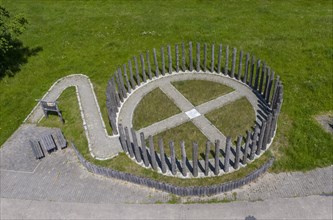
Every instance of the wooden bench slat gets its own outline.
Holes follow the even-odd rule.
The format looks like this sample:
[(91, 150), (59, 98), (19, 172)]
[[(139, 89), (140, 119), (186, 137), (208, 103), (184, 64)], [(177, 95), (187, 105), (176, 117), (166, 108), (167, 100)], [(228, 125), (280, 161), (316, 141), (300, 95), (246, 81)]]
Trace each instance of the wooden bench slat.
[(65, 139), (63, 134), (60, 129), (57, 129), (55, 133), (53, 134), (52, 135), (53, 138), (58, 146), (59, 147), (62, 149), (66, 147), (67, 147), (67, 143), (66, 139)]

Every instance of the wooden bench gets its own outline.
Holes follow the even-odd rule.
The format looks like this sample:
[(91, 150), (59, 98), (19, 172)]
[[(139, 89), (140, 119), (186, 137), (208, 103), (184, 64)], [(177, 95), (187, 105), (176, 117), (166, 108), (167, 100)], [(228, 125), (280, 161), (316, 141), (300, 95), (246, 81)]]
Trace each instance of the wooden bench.
[(60, 129), (57, 129), (52, 135), (53, 138), (56, 143), (58, 148), (61, 147), (59, 148), (63, 149), (67, 147), (67, 142), (63, 134)]
[(34, 140), (29, 140), (30, 145), (36, 158), (36, 159), (40, 159), (44, 157), (45, 156), (43, 151), (38, 142)]
[(56, 150), (57, 148), (51, 136), (52, 135), (44, 135), (44, 136), (40, 138), (40, 143), (42, 147), (48, 151), (49, 154), (52, 151)]

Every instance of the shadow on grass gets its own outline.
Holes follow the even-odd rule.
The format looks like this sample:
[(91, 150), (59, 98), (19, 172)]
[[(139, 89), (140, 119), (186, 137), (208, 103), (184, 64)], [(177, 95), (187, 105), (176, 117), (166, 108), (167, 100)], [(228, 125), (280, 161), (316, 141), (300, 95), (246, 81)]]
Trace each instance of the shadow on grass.
[(28, 62), (28, 58), (32, 56), (36, 56), (39, 52), (43, 50), (43, 49), (44, 48), (40, 47), (31, 48), (24, 46), (22, 42), (18, 40), (16, 40), (11, 42), (11, 46), (13, 46), (4, 54), (0, 54), (0, 80), (6, 76), (13, 77), (16, 73), (20, 71), (22, 65), (26, 64)]

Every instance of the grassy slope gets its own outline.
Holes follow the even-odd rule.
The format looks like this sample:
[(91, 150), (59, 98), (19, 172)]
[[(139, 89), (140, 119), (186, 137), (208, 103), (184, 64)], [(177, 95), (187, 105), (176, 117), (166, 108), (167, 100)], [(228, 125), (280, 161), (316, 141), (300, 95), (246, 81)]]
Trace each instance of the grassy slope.
[(174, 115), (180, 113), (180, 109), (158, 88), (150, 92), (146, 95), (144, 97), (139, 103), (135, 109), (133, 117), (133, 127), (137, 130), (148, 126), (156, 122), (158, 122)]
[(220, 96), (224, 95), (233, 91), (233, 89), (222, 84), (209, 81), (201, 80), (188, 80), (186, 81), (177, 81), (172, 83), (173, 86), (180, 92), (195, 106), (196, 106), (214, 99)]
[(0, 140), (1, 144), (9, 137), (35, 105), (34, 99), (42, 96), (57, 78), (72, 73), (85, 73), (92, 79), (104, 117), (106, 118), (105, 101), (105, 91), (107, 80), (119, 64), (126, 62), (128, 58), (142, 51), (168, 43), (172, 44), (184, 41), (221, 42), (251, 52), (265, 61), (281, 76), (285, 86), (285, 97), (276, 140), (273, 147), (274, 152), (278, 157), (274, 170), (305, 170), (333, 163), (333, 137), (324, 132), (313, 119), (313, 115), (331, 110), (333, 97), (332, 86), (333, 82), (332, 73), (333, 44), (332, 40), (332, 6), (331, 1), (322, 0), (314, 1), (297, 0), (269, 1), (218, 1), (207, 3), (203, 1), (166, 1), (162, 2), (108, 1), (99, 2), (91, 1), (78, 2), (72, 1), (15, 1), (5, 0), (2, 4), (14, 13), (24, 13), (30, 22), (28, 29), (22, 37), (24, 44), (32, 48), (39, 46), (44, 49), (36, 56), (30, 57), (29, 61), (15, 77), (0, 80)]

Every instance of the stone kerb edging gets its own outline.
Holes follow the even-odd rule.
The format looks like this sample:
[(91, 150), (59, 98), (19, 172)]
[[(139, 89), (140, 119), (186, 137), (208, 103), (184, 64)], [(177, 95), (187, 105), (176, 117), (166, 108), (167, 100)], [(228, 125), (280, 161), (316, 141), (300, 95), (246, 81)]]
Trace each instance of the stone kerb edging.
[[(178, 175), (177, 170), (181, 171), (183, 177), (188, 177), (187, 166), (190, 160), (186, 157), (186, 153), (182, 145), (182, 161), (180, 162), (175, 159), (174, 143), (170, 141), (170, 147), (171, 153), (170, 157), (164, 154), (164, 150), (163, 139), (159, 144), (159, 153), (155, 152), (154, 146), (150, 146), (146, 149), (144, 134), (140, 133), (141, 146), (139, 146), (135, 129), (124, 127), (118, 123), (118, 113), (121, 109), (122, 105), (131, 94), (145, 84), (168, 75), (186, 73), (194, 73), (215, 74), (231, 78), (249, 87), (256, 94), (267, 113), (267, 118), (264, 118), (261, 124), (254, 125), (254, 131), (247, 131), (247, 135), (244, 144), (241, 136), (238, 137), (236, 148), (234, 155), (231, 154), (231, 139), (227, 138), (224, 155), (220, 158), (218, 153), (213, 162), (209, 162), (207, 153), (205, 157), (203, 173), (198, 168), (198, 146), (193, 144), (191, 173), (193, 177), (206, 176), (210, 173), (217, 175), (234, 171), (260, 156), (263, 152), (267, 150), (273, 140), (277, 127), (277, 122), (283, 100), (283, 86), (279, 76), (275, 77), (275, 73), (266, 64), (259, 59), (256, 60), (254, 55), (250, 61), (250, 53), (246, 54), (245, 61), (243, 64), (243, 51), (239, 51), (239, 58), (237, 61), (237, 49), (233, 48), (231, 64), (231, 70), (229, 62), (229, 45), (225, 47), (225, 56), (224, 68), (222, 68), (222, 44), (219, 44), (217, 59), (217, 63), (215, 59), (214, 44), (211, 45), (211, 64), (209, 70), (207, 64), (207, 44), (204, 44), (204, 50), (203, 59), (201, 59), (200, 50), (200, 43), (197, 43), (196, 50), (196, 60), (194, 65), (192, 46), (192, 42), (189, 42), (188, 53), (188, 61), (185, 54), (185, 46), (183, 42), (181, 45), (181, 64), (178, 47), (178, 44), (175, 45), (175, 69), (173, 67), (170, 44), (167, 46), (168, 64), (168, 70), (166, 70), (164, 55), (164, 47), (161, 48), (161, 61), (157, 62), (156, 49), (153, 49), (153, 55), (155, 67), (155, 72), (151, 68), (149, 51), (146, 52), (146, 63), (142, 54), (140, 55), (141, 65), (141, 73), (135, 55), (133, 58), (135, 66), (135, 75), (133, 74), (132, 61), (128, 61), (129, 77), (127, 73), (127, 65), (125, 64), (116, 71), (109, 81), (106, 92), (107, 100), (106, 102), (111, 126), (114, 134), (119, 135), (121, 144), (124, 151), (133, 159), (142, 166), (153, 169), (158, 172), (168, 175)], [(215, 140), (215, 153), (220, 151), (219, 140)], [(206, 150), (209, 149), (211, 144), (207, 143)], [(181, 165), (181, 169), (177, 169), (177, 163)], [(209, 163), (213, 164), (213, 169), (210, 168)], [(232, 161), (230, 156), (235, 156)], [(223, 163), (223, 168), (218, 164)], [(166, 160), (170, 161), (168, 166)]]
[(76, 148), (72, 142), (72, 146), (81, 164), (89, 171), (96, 174), (114, 178), (137, 184), (153, 188), (170, 193), (181, 196), (196, 196), (213, 195), (229, 191), (238, 188), (247, 184), (257, 179), (261, 175), (267, 171), (272, 165), (274, 161), (274, 158), (269, 159), (265, 164), (256, 170), (252, 172), (245, 177), (240, 179), (224, 183), (208, 186), (203, 186), (183, 187), (177, 186), (163, 182), (161, 182), (147, 178), (137, 176), (132, 174), (126, 173), (108, 168), (98, 166), (91, 163), (84, 158), (79, 152)]

